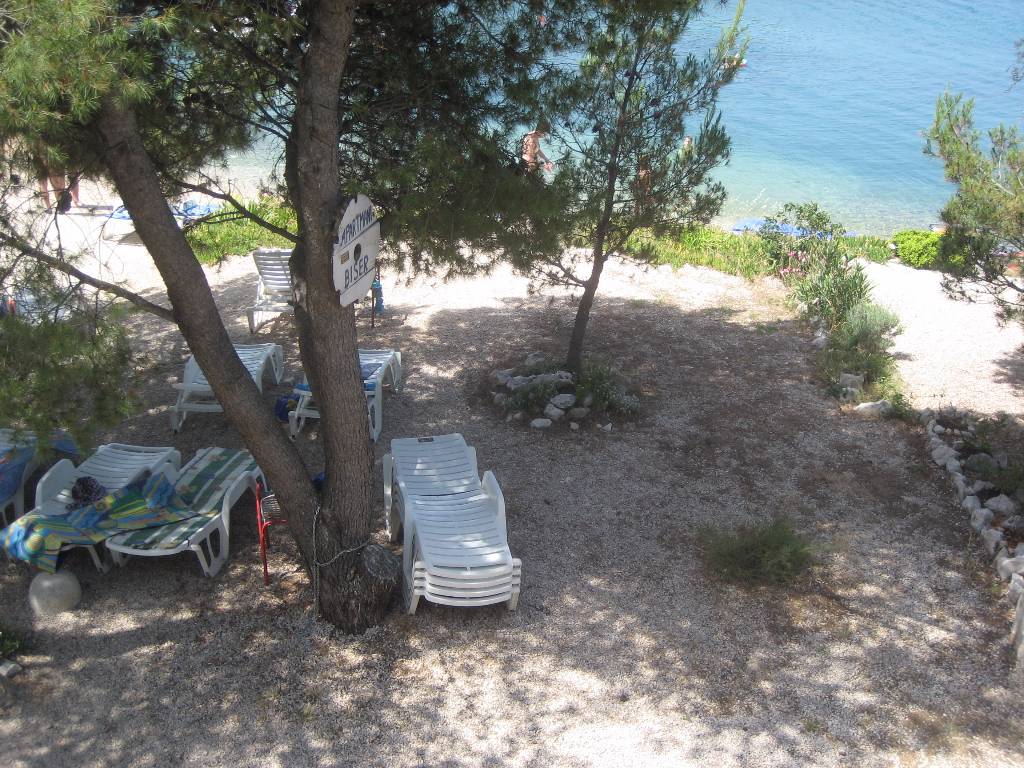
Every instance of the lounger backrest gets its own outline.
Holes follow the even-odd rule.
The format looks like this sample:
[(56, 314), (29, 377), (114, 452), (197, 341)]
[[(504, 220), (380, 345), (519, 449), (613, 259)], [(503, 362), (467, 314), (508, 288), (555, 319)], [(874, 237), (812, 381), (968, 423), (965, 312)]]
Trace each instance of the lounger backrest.
[(291, 251), (284, 249), (257, 249), (252, 255), (262, 282), (265, 293), (270, 294), (280, 295), (287, 299), (292, 297), (292, 280), (290, 268), (290, 261)]
[[(275, 345), (269, 344), (258, 344), (256, 345), (235, 345), (235, 349), (242, 363), (254, 379), (259, 379), (262, 375), (264, 366), (270, 358), (270, 352), (267, 351)], [(210, 386), (196, 359), (192, 354), (186, 363), (183, 380), (183, 384), (191, 384), (204, 387)]]
[(164, 447), (141, 447), (118, 444), (108, 444), (99, 447), (97, 451), (77, 468), (78, 475), (93, 477), (109, 490), (117, 489), (125, 486), (145, 470), (153, 471), (168, 461), (174, 466), (180, 465), (180, 452)]
[(391, 446), (395, 476), (407, 496), (440, 496), (480, 489), (480, 483), (475, 454), (460, 434), (423, 438), (393, 439)]

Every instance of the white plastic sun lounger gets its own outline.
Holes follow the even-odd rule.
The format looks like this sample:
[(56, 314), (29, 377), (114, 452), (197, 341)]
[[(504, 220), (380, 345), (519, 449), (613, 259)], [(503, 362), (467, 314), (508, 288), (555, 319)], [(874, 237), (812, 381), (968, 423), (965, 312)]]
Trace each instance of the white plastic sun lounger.
[(248, 451), (210, 447), (202, 449), (178, 472), (168, 467), (163, 470), (168, 479), (173, 480), (177, 493), (188, 494), (195, 516), (178, 522), (117, 534), (105, 542), (115, 562), (123, 566), (129, 556), (150, 557), (168, 556), (188, 551), (195, 552), (205, 576), (215, 576), (227, 560), (229, 553), (230, 510), (247, 490), (256, 493), (257, 482), (267, 488), (266, 479)]
[(253, 252), (252, 256), (259, 274), (254, 305), (246, 311), (250, 334), (255, 335), (261, 325), (283, 313), (294, 311), (290, 302), (293, 298), (293, 286), (290, 267), (291, 250), (285, 249), (260, 248)]
[[(383, 388), (390, 385), (396, 392), (400, 392), (402, 387), (401, 353), (395, 350), (360, 350), (358, 352), (360, 365), (368, 369), (375, 365), (380, 367), (364, 379), (364, 389), (371, 428), (371, 437), (375, 441), (379, 438), (383, 425)], [(320, 419), (320, 414), (314, 402), (307, 378), (303, 377), (303, 382), (292, 391), (297, 400), (296, 408), (289, 413), (289, 433), (293, 439), (301, 432), (307, 419)]]
[(420, 597), (436, 603), (457, 606), (476, 606), (507, 602), (510, 611), (516, 608), (521, 586), (521, 560), (512, 557), (508, 546), (504, 499), (494, 474), (488, 470), (481, 479), (478, 474), (475, 450), (467, 445), (460, 433), (441, 436), (392, 440), (391, 453), (384, 456), (385, 511), (389, 535), (395, 540), (400, 526), (404, 531), (403, 569), (408, 613), (414, 614)]
[[(13, 461), (21, 467), (16, 467), (18, 474), (17, 478), (10, 477), (1, 485), (8, 486), (0, 491), (0, 527), (5, 527), (13, 520), (24, 514), (24, 490), (26, 482), (37, 466), (34, 456), (28, 456), (28, 451), (35, 452), (35, 441), (33, 436), (26, 434), (16, 441), (14, 431), (9, 429), (0, 429), (0, 458), (14, 450)], [(7, 510), (13, 507), (13, 517), (8, 519)]]
[[(213, 395), (213, 391), (193, 355), (188, 358), (181, 383), (172, 384), (178, 392), (177, 400), (170, 413), (172, 431), (179, 432), (189, 412), (215, 413), (222, 412), (223, 408)], [(265, 372), (269, 366), (275, 383), (280, 383), (284, 370), (283, 351), (281, 345), (279, 344), (234, 345), (239, 358), (253, 378), (261, 392)]]
[[(170, 447), (138, 446), (114, 443), (100, 446), (95, 453), (77, 467), (68, 459), (61, 459), (43, 475), (36, 487), (36, 507), (31, 511), (42, 515), (55, 516), (67, 514), (67, 505), (73, 502), (72, 489), (77, 479), (84, 477), (93, 477), (109, 492), (116, 491), (145, 476), (161, 470), (166, 466), (177, 469), (181, 462), (180, 452)], [(85, 546), (98, 570), (106, 571), (110, 566), (102, 561), (96, 548), (90, 545), (66, 545), (65, 550), (77, 546)]]

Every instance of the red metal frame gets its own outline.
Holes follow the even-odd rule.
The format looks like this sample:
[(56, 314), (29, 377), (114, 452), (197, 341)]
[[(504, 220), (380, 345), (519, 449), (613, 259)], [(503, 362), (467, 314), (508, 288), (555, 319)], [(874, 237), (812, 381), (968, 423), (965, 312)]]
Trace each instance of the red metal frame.
[(258, 481), (256, 487), (256, 518), (259, 540), (260, 555), (263, 568), (263, 578), (265, 586), (269, 585), (269, 577), (267, 561), (267, 546), (269, 539), (267, 529), (274, 525), (286, 524), (287, 520), (283, 518), (270, 518), (263, 515), (263, 501), (264, 497), (261, 485)]

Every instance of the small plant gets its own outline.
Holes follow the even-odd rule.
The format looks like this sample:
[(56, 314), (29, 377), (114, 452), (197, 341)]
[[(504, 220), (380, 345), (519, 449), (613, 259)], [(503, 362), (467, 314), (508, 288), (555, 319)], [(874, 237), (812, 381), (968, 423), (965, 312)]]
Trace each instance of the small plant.
[(639, 398), (627, 392), (619, 382), (613, 368), (607, 364), (591, 361), (585, 365), (576, 392), (577, 400), (582, 401), (588, 394), (593, 398), (592, 407), (599, 411), (605, 411), (631, 417), (638, 412), (640, 404)]
[(860, 258), (877, 263), (884, 263), (890, 260), (894, 255), (889, 246), (891, 242), (884, 238), (873, 236), (845, 236), (843, 243), (851, 258)]
[(893, 239), (896, 244), (898, 257), (903, 263), (916, 268), (934, 268), (939, 266), (941, 235), (933, 232), (917, 230), (905, 230), (896, 233)]
[(0, 658), (8, 656), (16, 652), (21, 646), (20, 641), (12, 636), (10, 632), (0, 628)]
[(636, 257), (657, 264), (667, 264), (677, 268), (687, 264), (707, 267), (726, 273), (750, 279), (771, 274), (775, 270), (768, 257), (764, 242), (755, 234), (735, 234), (708, 227), (695, 227), (685, 231), (676, 238), (656, 237), (647, 231), (635, 233), (627, 242), (626, 250)]
[(808, 314), (818, 318), (830, 332), (839, 327), (845, 320), (852, 308), (866, 301), (870, 294), (870, 287), (860, 264), (849, 264), (838, 248), (813, 258), (805, 274), (796, 281), (793, 290), (793, 298), (807, 307)]
[(725, 531), (709, 527), (703, 529), (700, 534), (706, 564), (715, 573), (726, 580), (780, 585), (790, 583), (814, 564), (813, 548), (810, 542), (795, 530), (787, 519), (779, 518), (767, 523), (741, 527), (734, 531)]
[(549, 383), (538, 383), (521, 387), (512, 392), (506, 403), (508, 409), (514, 411), (525, 411), (529, 413), (538, 413), (542, 411), (553, 396), (558, 393), (557, 387)]
[(899, 318), (888, 309), (869, 302), (862, 302), (849, 311), (844, 322), (833, 331), (829, 345), (823, 352), (820, 359), (821, 371), (828, 380), (836, 380), (841, 372), (863, 374), (867, 383), (881, 381), (895, 372), (895, 364), (890, 352), (892, 345), (892, 336), (900, 330)]

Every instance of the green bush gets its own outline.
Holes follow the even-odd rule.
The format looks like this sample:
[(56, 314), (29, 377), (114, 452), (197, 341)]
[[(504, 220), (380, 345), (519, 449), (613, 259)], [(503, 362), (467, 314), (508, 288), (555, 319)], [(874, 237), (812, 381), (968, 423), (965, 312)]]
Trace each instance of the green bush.
[(893, 257), (893, 253), (889, 246), (890, 241), (880, 237), (872, 236), (848, 236), (843, 239), (844, 247), (851, 258), (861, 258), (878, 263), (884, 263)]
[(686, 264), (707, 267), (749, 279), (770, 274), (774, 271), (761, 238), (753, 234), (739, 235), (708, 227), (698, 227), (684, 231), (678, 238), (654, 237), (650, 232), (638, 232), (629, 238), (625, 249), (633, 256), (657, 264), (668, 264), (677, 269)]
[(553, 396), (557, 394), (558, 390), (554, 384), (545, 383), (524, 386), (514, 391), (506, 402), (508, 409), (514, 411), (525, 411), (529, 413), (538, 413), (542, 411)]
[(916, 268), (937, 268), (940, 264), (940, 252), (941, 234), (918, 230), (905, 230), (896, 233), (893, 239), (896, 244), (898, 258), (904, 263)]
[(635, 415), (639, 408), (640, 403), (639, 398), (627, 392), (619, 382), (613, 368), (604, 363), (590, 361), (586, 363), (576, 390), (577, 399), (581, 400), (589, 394), (593, 399), (592, 407), (597, 410), (620, 414), (626, 416)]
[(820, 253), (812, 257), (805, 273), (794, 280), (792, 292), (793, 298), (806, 306), (809, 314), (821, 320), (830, 333), (843, 324), (851, 310), (868, 299), (870, 294), (870, 287), (860, 264), (850, 264), (837, 248), (829, 253)]
[(780, 518), (768, 523), (741, 527), (735, 531), (728, 531), (707, 527), (701, 530), (700, 537), (705, 561), (710, 570), (726, 580), (757, 583), (784, 584), (791, 582), (815, 562), (811, 543), (794, 529), (786, 519)]
[[(291, 247), (293, 243), (231, 210), (226, 210), (201, 221), (187, 230), (186, 236), (199, 261), (206, 264), (216, 264), (230, 256), (244, 254), (260, 247)], [(262, 198), (258, 201), (245, 203), (250, 211), (274, 225), (292, 232), (297, 230), (297, 219), (293, 209), (271, 198)]]
[(11, 633), (0, 628), (0, 658), (14, 654), (21, 646), (21, 642), (11, 635)]

